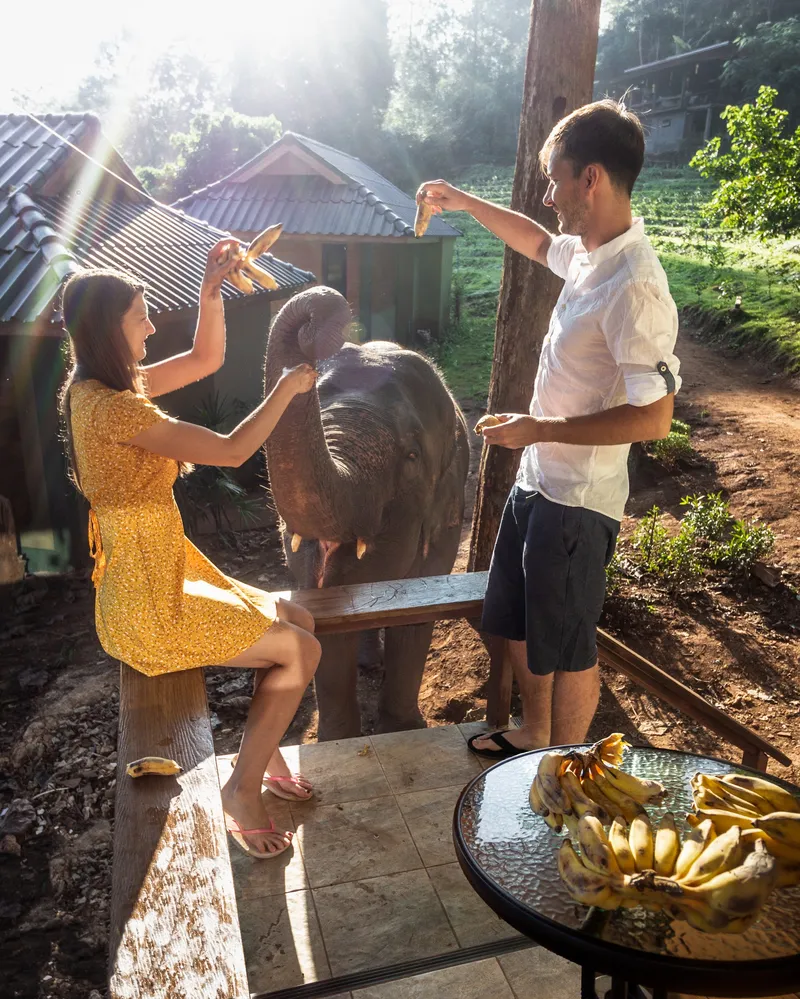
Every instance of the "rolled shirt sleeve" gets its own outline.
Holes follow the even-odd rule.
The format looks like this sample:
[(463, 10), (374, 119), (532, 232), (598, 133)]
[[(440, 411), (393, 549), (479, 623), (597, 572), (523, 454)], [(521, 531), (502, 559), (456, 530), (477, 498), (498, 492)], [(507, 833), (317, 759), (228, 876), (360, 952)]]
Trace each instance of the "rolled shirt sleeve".
[(624, 285), (614, 298), (602, 322), (603, 332), (610, 351), (623, 373), (628, 403), (637, 407), (652, 404), (671, 392), (677, 393), (681, 388), (680, 363), (674, 352), (678, 326), (677, 310), (670, 296), (664, 294), (654, 282), (634, 280)]

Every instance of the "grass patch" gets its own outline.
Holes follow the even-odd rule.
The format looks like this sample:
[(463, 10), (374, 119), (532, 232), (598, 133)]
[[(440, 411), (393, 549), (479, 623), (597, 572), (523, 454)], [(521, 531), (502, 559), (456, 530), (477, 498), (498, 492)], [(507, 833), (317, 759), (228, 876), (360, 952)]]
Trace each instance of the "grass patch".
[[(675, 168), (646, 167), (634, 191), (634, 212), (644, 216), (647, 232), (663, 264), (678, 308), (687, 312), (708, 338), (770, 360), (790, 372), (800, 371), (800, 241), (747, 239), (727, 230), (711, 227), (700, 216), (699, 209), (710, 197), (714, 185), (687, 167)], [(488, 394), (496, 310), (504, 250), (503, 244), (469, 216), (457, 212), (451, 220), (465, 233), (456, 243), (452, 326), (436, 355), (454, 392), (460, 397), (482, 401)], [(513, 167), (474, 166), (454, 180), (460, 186), (499, 204), (510, 204)]]

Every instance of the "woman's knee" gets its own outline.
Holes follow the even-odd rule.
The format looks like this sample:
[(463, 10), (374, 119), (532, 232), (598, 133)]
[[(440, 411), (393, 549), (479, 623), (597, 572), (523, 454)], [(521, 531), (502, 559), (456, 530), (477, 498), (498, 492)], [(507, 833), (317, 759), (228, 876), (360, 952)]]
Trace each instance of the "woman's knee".
[(315, 621), (312, 614), (305, 608), (293, 602), (285, 600), (281, 598), (278, 602), (276, 608), (278, 618), (284, 621), (313, 634), (315, 630)]

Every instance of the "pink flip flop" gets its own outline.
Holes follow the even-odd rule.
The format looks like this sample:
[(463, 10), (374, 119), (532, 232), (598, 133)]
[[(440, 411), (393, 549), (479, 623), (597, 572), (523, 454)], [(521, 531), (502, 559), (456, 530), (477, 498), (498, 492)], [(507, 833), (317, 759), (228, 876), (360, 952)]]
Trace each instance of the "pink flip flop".
[[(313, 797), (313, 789), (303, 787), (311, 782), (300, 774), (285, 777), (265, 775), (261, 782), (263, 786), (274, 795), (285, 800), (296, 801), (305, 801)], [(288, 784), (299, 789), (306, 790), (308, 794), (299, 794), (283, 790), (281, 785)]]
[(242, 829), (236, 820), (226, 814), (226, 828), (234, 843), (245, 853), (249, 856), (256, 859), (271, 859), (277, 857), (291, 847), (291, 842), (280, 849), (272, 852), (258, 852), (243, 838), (247, 835), (277, 833), (274, 821), (270, 820), (270, 826), (266, 828)]
[[(301, 774), (286, 776), (273, 776), (265, 774), (262, 780), (262, 785), (273, 794), (281, 799), (299, 802), (309, 800), (313, 795), (313, 789), (309, 787), (309, 793), (305, 795), (284, 791), (280, 788), (280, 784), (289, 784), (299, 788), (304, 784), (312, 783)], [(231, 766), (235, 767), (238, 757), (238, 753), (231, 758)]]

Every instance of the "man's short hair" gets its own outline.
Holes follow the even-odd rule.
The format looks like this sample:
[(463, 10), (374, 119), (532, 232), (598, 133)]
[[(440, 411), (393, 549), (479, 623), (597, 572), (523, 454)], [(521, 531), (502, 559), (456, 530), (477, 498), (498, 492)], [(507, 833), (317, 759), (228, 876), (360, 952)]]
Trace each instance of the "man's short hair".
[(625, 190), (630, 195), (643, 164), (645, 145), (643, 128), (638, 116), (626, 108), (624, 104), (610, 99), (604, 99), (578, 108), (555, 125), (540, 152), (539, 159), (542, 167), (546, 172), (552, 153), (572, 161), (576, 177), (588, 164), (599, 164), (605, 169), (614, 185)]

